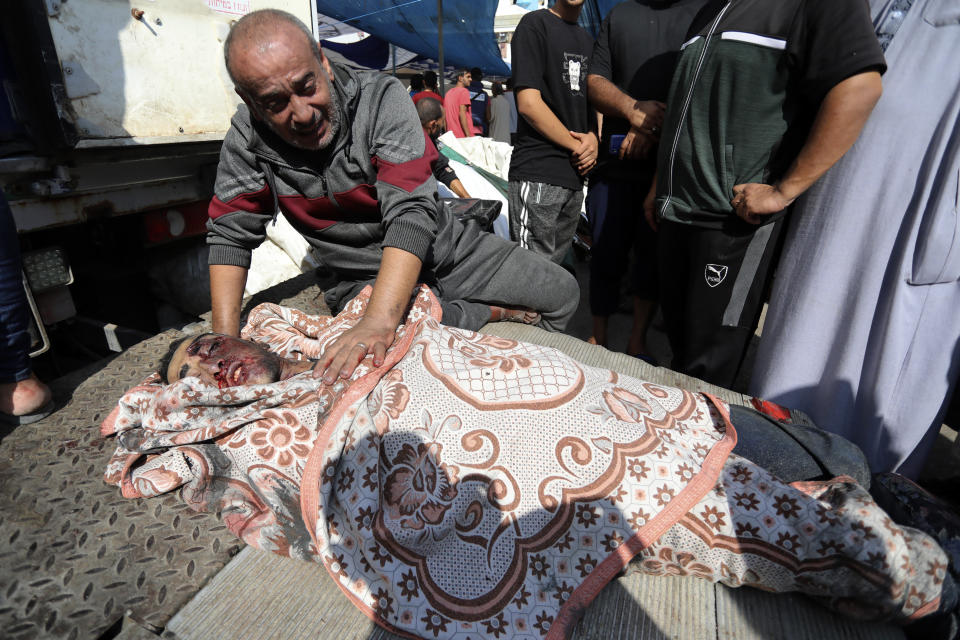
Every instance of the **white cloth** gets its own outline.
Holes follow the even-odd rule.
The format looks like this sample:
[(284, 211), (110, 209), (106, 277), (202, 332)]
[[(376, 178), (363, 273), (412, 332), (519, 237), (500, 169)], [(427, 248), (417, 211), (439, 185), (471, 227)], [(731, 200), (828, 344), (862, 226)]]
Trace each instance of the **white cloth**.
[[(884, 93), (857, 142), (841, 161), (809, 191), (793, 212), (749, 392), (808, 413), (820, 427), (851, 439), (863, 449), (874, 472), (897, 469), (909, 476), (917, 476), (936, 435), (960, 366), (960, 224), (957, 217), (960, 198), (960, 66), (957, 62), (960, 16), (954, 0), (916, 0), (886, 51), (889, 69), (884, 78)], [(881, 16), (894, 0), (870, 0), (874, 17)]]

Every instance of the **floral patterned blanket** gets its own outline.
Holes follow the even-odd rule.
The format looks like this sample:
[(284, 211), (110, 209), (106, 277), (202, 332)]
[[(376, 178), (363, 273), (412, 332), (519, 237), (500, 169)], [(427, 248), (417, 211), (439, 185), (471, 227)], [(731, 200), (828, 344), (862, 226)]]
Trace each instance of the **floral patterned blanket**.
[[(692, 573), (733, 585), (750, 584), (776, 590), (801, 588), (841, 604), (848, 599), (873, 601), (872, 616), (909, 617), (936, 608), (943, 569), (934, 565), (929, 579), (917, 578), (925, 560), (943, 560), (932, 551), (916, 554), (916, 538), (881, 531), (879, 509), (864, 502), (860, 533), (844, 515), (850, 502), (867, 494), (843, 483), (791, 488), (730, 453), (737, 439), (723, 403), (707, 396), (645, 382), (580, 364), (556, 350), (443, 326), (435, 298), (421, 289), (381, 368), (365, 359), (350, 380), (327, 386), (307, 373), (270, 385), (214, 389), (191, 377), (163, 387), (154, 376), (128, 392), (102, 426), (103, 434), (116, 434), (118, 447), (105, 476), (128, 497), (149, 497), (178, 488), (193, 509), (220, 509), (226, 525), (249, 545), (323, 563), (338, 586), (367, 616), (394, 632), (424, 637), (563, 637), (603, 586), (642, 551), (641, 569), (653, 573)], [(253, 310), (243, 334), (288, 358), (316, 358), (330, 342), (360, 319), (368, 299), (368, 289), (335, 318), (319, 318), (267, 303)], [(857, 577), (849, 589), (838, 589), (834, 569)], [(891, 571), (902, 555), (909, 569)]]

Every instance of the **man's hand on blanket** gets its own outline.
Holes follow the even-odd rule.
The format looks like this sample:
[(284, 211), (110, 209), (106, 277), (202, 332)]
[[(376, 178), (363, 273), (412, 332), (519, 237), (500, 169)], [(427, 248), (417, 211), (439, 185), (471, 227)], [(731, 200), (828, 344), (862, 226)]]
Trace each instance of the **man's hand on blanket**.
[(355, 327), (347, 331), (328, 347), (313, 369), (313, 376), (322, 377), (325, 384), (333, 384), (338, 376), (347, 379), (352, 375), (357, 366), (369, 353), (373, 353), (373, 364), (376, 368), (383, 364), (386, 352), (395, 339), (396, 324), (379, 324), (374, 320), (364, 316)]
[(359, 363), (369, 353), (373, 353), (373, 366), (378, 367), (383, 364), (386, 352), (395, 339), (395, 333), (409, 306), (422, 263), (416, 255), (395, 247), (384, 247), (381, 265), (364, 316), (354, 327), (343, 334), (329, 346), (314, 368), (314, 376), (323, 378), (324, 384), (332, 384), (338, 376), (346, 379), (351, 376)]

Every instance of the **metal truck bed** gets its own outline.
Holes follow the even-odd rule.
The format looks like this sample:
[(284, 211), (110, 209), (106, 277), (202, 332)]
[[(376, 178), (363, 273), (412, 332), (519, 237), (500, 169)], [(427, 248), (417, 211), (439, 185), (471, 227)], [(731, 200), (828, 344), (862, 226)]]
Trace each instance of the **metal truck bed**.
[[(43, 421), (5, 433), (0, 448), (0, 635), (7, 638), (136, 639), (160, 636), (185, 640), (335, 638), (394, 638), (373, 625), (337, 589), (322, 567), (247, 548), (226, 529), (216, 514), (193, 512), (175, 494), (152, 500), (127, 500), (101, 478), (114, 444), (99, 437), (99, 425), (124, 391), (150, 373), (176, 332), (169, 331), (141, 343), (115, 357), (56, 381), (52, 387), (61, 409)], [(612, 582), (589, 609), (575, 632), (576, 638), (803, 639), (817, 640), (903, 638), (900, 629), (887, 625), (869, 625), (841, 618), (800, 596), (770, 594), (747, 588), (733, 590), (698, 579), (650, 577), (635, 573)], [(603, 366), (661, 383), (712, 391), (729, 402), (744, 403), (744, 397), (572, 338), (521, 325), (505, 323), (484, 327), (488, 333), (554, 346), (589, 364)], [(309, 274), (265, 291), (246, 305), (272, 300), (315, 313), (325, 312), (319, 291)]]

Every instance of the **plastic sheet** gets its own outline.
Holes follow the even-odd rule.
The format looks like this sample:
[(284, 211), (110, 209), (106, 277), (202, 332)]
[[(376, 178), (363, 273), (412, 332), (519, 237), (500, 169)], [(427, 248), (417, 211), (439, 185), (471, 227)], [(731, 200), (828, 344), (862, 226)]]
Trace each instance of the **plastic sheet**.
[[(322, 14), (340, 20), (386, 41), (435, 60), (439, 60), (437, 16), (437, 3), (433, 0), (360, 0), (349, 3), (332, 0), (317, 0), (317, 9)], [(493, 32), (494, 17), (497, 7), (497, 0), (443, 0), (443, 16), (444, 60), (446, 65), (467, 68), (478, 66), (488, 75), (510, 75), (509, 66), (502, 60)]]

